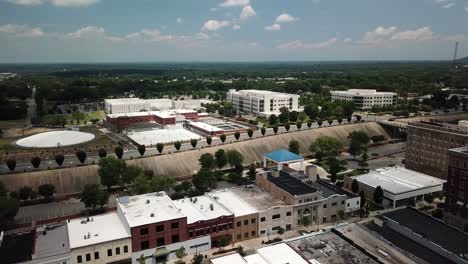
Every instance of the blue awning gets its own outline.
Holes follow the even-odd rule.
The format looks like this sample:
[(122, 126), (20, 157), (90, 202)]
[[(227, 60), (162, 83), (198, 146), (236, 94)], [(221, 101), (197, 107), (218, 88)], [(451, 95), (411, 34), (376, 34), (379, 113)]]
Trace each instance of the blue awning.
[(265, 156), (266, 158), (278, 163), (282, 163), (294, 161), (304, 160), (305, 159), (301, 156), (291, 152), (285, 149), (281, 149), (276, 151), (274, 151), (263, 155)]

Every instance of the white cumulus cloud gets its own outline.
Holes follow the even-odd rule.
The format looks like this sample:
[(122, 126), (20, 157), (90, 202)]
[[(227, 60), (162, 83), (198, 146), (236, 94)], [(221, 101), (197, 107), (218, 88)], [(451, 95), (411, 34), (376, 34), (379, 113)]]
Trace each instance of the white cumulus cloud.
[(443, 8), (447, 9), (452, 7), (455, 6), (455, 3), (449, 3), (445, 5), (443, 5)]
[(241, 28), (240, 25), (234, 24), (232, 28), (235, 30), (239, 30)]
[(421, 27), (421, 28), (414, 30), (410, 30), (399, 32), (392, 36), (392, 40), (418, 40), (416, 41), (425, 40), (429, 40), (434, 38), (435, 36), (434, 32), (428, 27)]
[(265, 27), (265, 30), (270, 31), (277, 31), (281, 30), (281, 25), (279, 24), (275, 24), (277, 23), (270, 25)]
[(183, 23), (183, 19), (179, 17), (176, 19), (176, 22), (180, 24), (181, 23)]
[(44, 33), (42, 29), (38, 27), (31, 27), (27, 25), (10, 24), (6, 24), (4, 25), (0, 25), (0, 33), (2, 33), (18, 37), (40, 37), (44, 35)]
[(242, 20), (246, 20), (250, 17), (256, 16), (256, 12), (255, 11), (251, 5), (246, 5), (248, 6), (244, 6), (240, 14), (240, 19)]
[(230, 25), (230, 22), (225, 20), (209, 20), (205, 22), (202, 28), (202, 31), (216, 31), (222, 28)]
[(467, 13), (468, 12), (468, 5), (464, 7), (464, 9)]
[(39, 5), (43, 4), (43, 0), (6, 0), (9, 2), (13, 4), (20, 5), (24, 5), (28, 6), (33, 5)]
[(98, 2), (100, 0), (6, 0), (9, 2), (13, 4), (22, 5), (41, 5), (48, 2), (55, 6), (60, 7), (80, 7), (89, 6), (94, 4)]
[(224, 7), (244, 6), (245, 6), (250, 4), (250, 0), (226, 0), (220, 4), (219, 5), (219, 6)]
[(322, 42), (312, 43), (305, 43), (300, 40), (296, 40), (279, 45), (278, 48), (283, 49), (297, 49), (301, 48), (306, 49), (319, 49), (326, 48), (330, 47), (334, 45), (338, 42), (338, 38), (334, 37)]
[(299, 19), (289, 14), (285, 13), (283, 13), (278, 16), (275, 21), (277, 23), (288, 23), (293, 22)]

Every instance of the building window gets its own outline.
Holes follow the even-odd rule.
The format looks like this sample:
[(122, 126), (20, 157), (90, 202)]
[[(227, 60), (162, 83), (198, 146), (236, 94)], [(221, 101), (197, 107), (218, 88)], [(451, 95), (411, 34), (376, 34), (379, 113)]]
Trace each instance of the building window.
[(165, 245), (165, 241), (164, 237), (160, 237), (162, 238), (157, 238), (157, 246), (161, 246)]
[(244, 225), (248, 225), (248, 220), (244, 220)]
[(116, 247), (115, 249), (116, 253), (116, 255), (119, 255), (120, 253), (120, 247)]
[[(108, 249), (107, 252), (108, 257), (112, 256), (112, 249)], [(142, 244), (142, 249), (143, 247), (143, 242)]]
[(251, 219), (251, 224), (254, 224), (256, 221), (256, 219), (254, 218)]
[(262, 235), (266, 233), (266, 230), (262, 230), (261, 229), (260, 234), (262, 234)]
[(144, 250), (149, 248), (149, 241), (145, 241), (141, 242), (141, 250)]
[(173, 222), (175, 223), (171, 223), (171, 229), (178, 229), (179, 227), (179, 223), (177, 222)]
[(91, 253), (90, 255), (89, 253), (85, 255), (85, 258), (87, 262), (90, 261), (91, 261)]
[(244, 238), (248, 238), (249, 237), (249, 233), (247, 232), (244, 233)]
[(287, 224), (286, 226), (286, 230), (291, 230), (291, 224)]
[(193, 231), (189, 231), (189, 237), (193, 237)]
[(156, 232), (163, 232), (164, 230), (164, 225), (157, 225), (156, 228)]
[(254, 237), (255, 237), (256, 233), (255, 231), (251, 231), (251, 236)]
[(123, 252), (126, 253), (128, 253), (128, 247), (126, 244), (123, 248)]
[(333, 207), (337, 206), (337, 203), (335, 202), (333, 203), (332, 204)]
[(286, 215), (287, 216), (291, 216), (291, 212), (287, 212)]
[(238, 226), (236, 227), (240, 227), (241, 226), (241, 222), (239, 220), (236, 225)]
[(261, 217), (260, 221), (263, 222), (267, 221), (266, 220), (266, 218), (265, 217)]
[(94, 252), (94, 259), (97, 260), (100, 258), (99, 252)]
[(140, 234), (141, 236), (146, 235), (148, 235), (148, 228), (141, 228), (140, 230)]
[(83, 256), (79, 255), (77, 257), (77, 263), (82, 263), (82, 257)]
[(327, 204), (325, 204), (324, 203), (323, 208), (327, 208)]
[(273, 215), (272, 218), (273, 220), (278, 219), (280, 218), (280, 214), (275, 214), (277, 215)]
[(179, 235), (177, 233), (176, 235), (172, 235), (172, 243), (176, 243), (180, 241), (179, 239)]
[(241, 234), (237, 234), (237, 240), (240, 240), (241, 238)]

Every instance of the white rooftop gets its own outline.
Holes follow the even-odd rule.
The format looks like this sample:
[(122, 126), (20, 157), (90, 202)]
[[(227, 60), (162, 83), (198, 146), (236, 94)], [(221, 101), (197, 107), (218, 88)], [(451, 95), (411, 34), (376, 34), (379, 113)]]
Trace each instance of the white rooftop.
[(275, 245), (257, 249), (257, 253), (264, 259), (266, 263), (271, 264), (283, 264), (287, 263), (296, 264), (308, 264), (308, 262), (302, 258), (299, 254), (285, 243)]
[(84, 143), (92, 140), (95, 138), (95, 134), (90, 133), (75, 131), (64, 130), (62, 131), (53, 131), (45, 132), (37, 134), (18, 140), (16, 144), (22, 147), (41, 148), (46, 148), (72, 145)]
[(245, 201), (243, 200), (232, 192), (226, 189), (223, 190), (215, 191), (208, 194), (225, 207), (230, 211), (233, 212), (235, 217), (253, 214), (259, 211)]
[(210, 260), (212, 264), (247, 264), (247, 263), (241, 255), (237, 253), (233, 254), (216, 258)]
[(414, 171), (398, 166), (390, 167), (371, 171), (367, 174), (365, 174), (360, 176), (350, 177), (362, 183), (374, 188), (380, 186), (386, 191), (394, 194), (398, 194), (417, 190), (442, 185), (447, 181)]
[(390, 92), (378, 92), (377, 90), (373, 89), (350, 89), (346, 91), (332, 91), (332, 93), (339, 94), (346, 94), (365, 95), (382, 94), (389, 95), (396, 95), (396, 93)]
[(129, 138), (138, 144), (147, 146), (154, 145), (158, 143), (169, 143), (179, 141), (189, 141), (192, 139), (201, 139), (201, 136), (190, 131), (185, 129), (178, 125), (174, 126), (168, 126), (164, 129), (158, 129), (143, 131), (132, 131), (127, 134)]
[(258, 254), (255, 254), (247, 256), (244, 257), (245, 261), (247, 261), (247, 264), (269, 264)]
[(117, 98), (115, 99), (104, 99), (105, 103), (112, 104), (138, 104), (144, 104), (145, 102), (146, 101), (139, 98)]
[(118, 206), (130, 227), (134, 227), (154, 223), (176, 219), (183, 218), (184, 216), (181, 211), (167, 195), (164, 191), (157, 193), (152, 193), (127, 197), (128, 201), (123, 197), (118, 197)]
[(213, 132), (215, 132), (224, 131), (224, 130), (215, 126), (202, 122), (191, 122), (190, 124), (193, 126), (197, 127), (206, 131)]
[(206, 195), (201, 196), (190, 198), (186, 198), (178, 200), (174, 200), (174, 202), (178, 208), (180, 208), (183, 215), (187, 216), (187, 223), (190, 224), (200, 221), (215, 219), (222, 216), (229, 216), (234, 214), (228, 210), (211, 197)]
[(117, 213), (112, 213), (90, 217), (88, 222), (86, 218), (71, 220), (67, 225), (70, 249), (88, 246), (117, 240), (126, 238), (130, 238), (130, 234), (121, 221)]
[(177, 115), (192, 113), (196, 113), (196, 111), (188, 109), (172, 109), (174, 110), (153, 111), (132, 112), (128, 113), (108, 114), (106, 115), (110, 118), (129, 117), (151, 116), (150, 115), (158, 116), (162, 118), (166, 118), (173, 117)]
[(240, 90), (236, 92), (234, 91), (230, 91), (236, 93), (243, 95), (260, 96), (273, 96), (277, 97), (280, 96), (285, 97), (296, 96), (298, 95), (284, 93), (271, 91), (265, 90), (260, 90), (251, 89), (247, 90)]

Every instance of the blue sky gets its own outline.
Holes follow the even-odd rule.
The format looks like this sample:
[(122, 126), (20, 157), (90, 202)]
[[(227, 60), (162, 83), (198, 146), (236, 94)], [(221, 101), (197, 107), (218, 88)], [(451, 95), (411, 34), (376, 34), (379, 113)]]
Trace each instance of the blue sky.
[(460, 57), (468, 55), (468, 0), (165, 0), (0, 0), (0, 62), (147, 62), (170, 61), (248, 61), (309, 60), (313, 61), (334, 60), (415, 60), (448, 59), (452, 56), (455, 40), (460, 42)]

